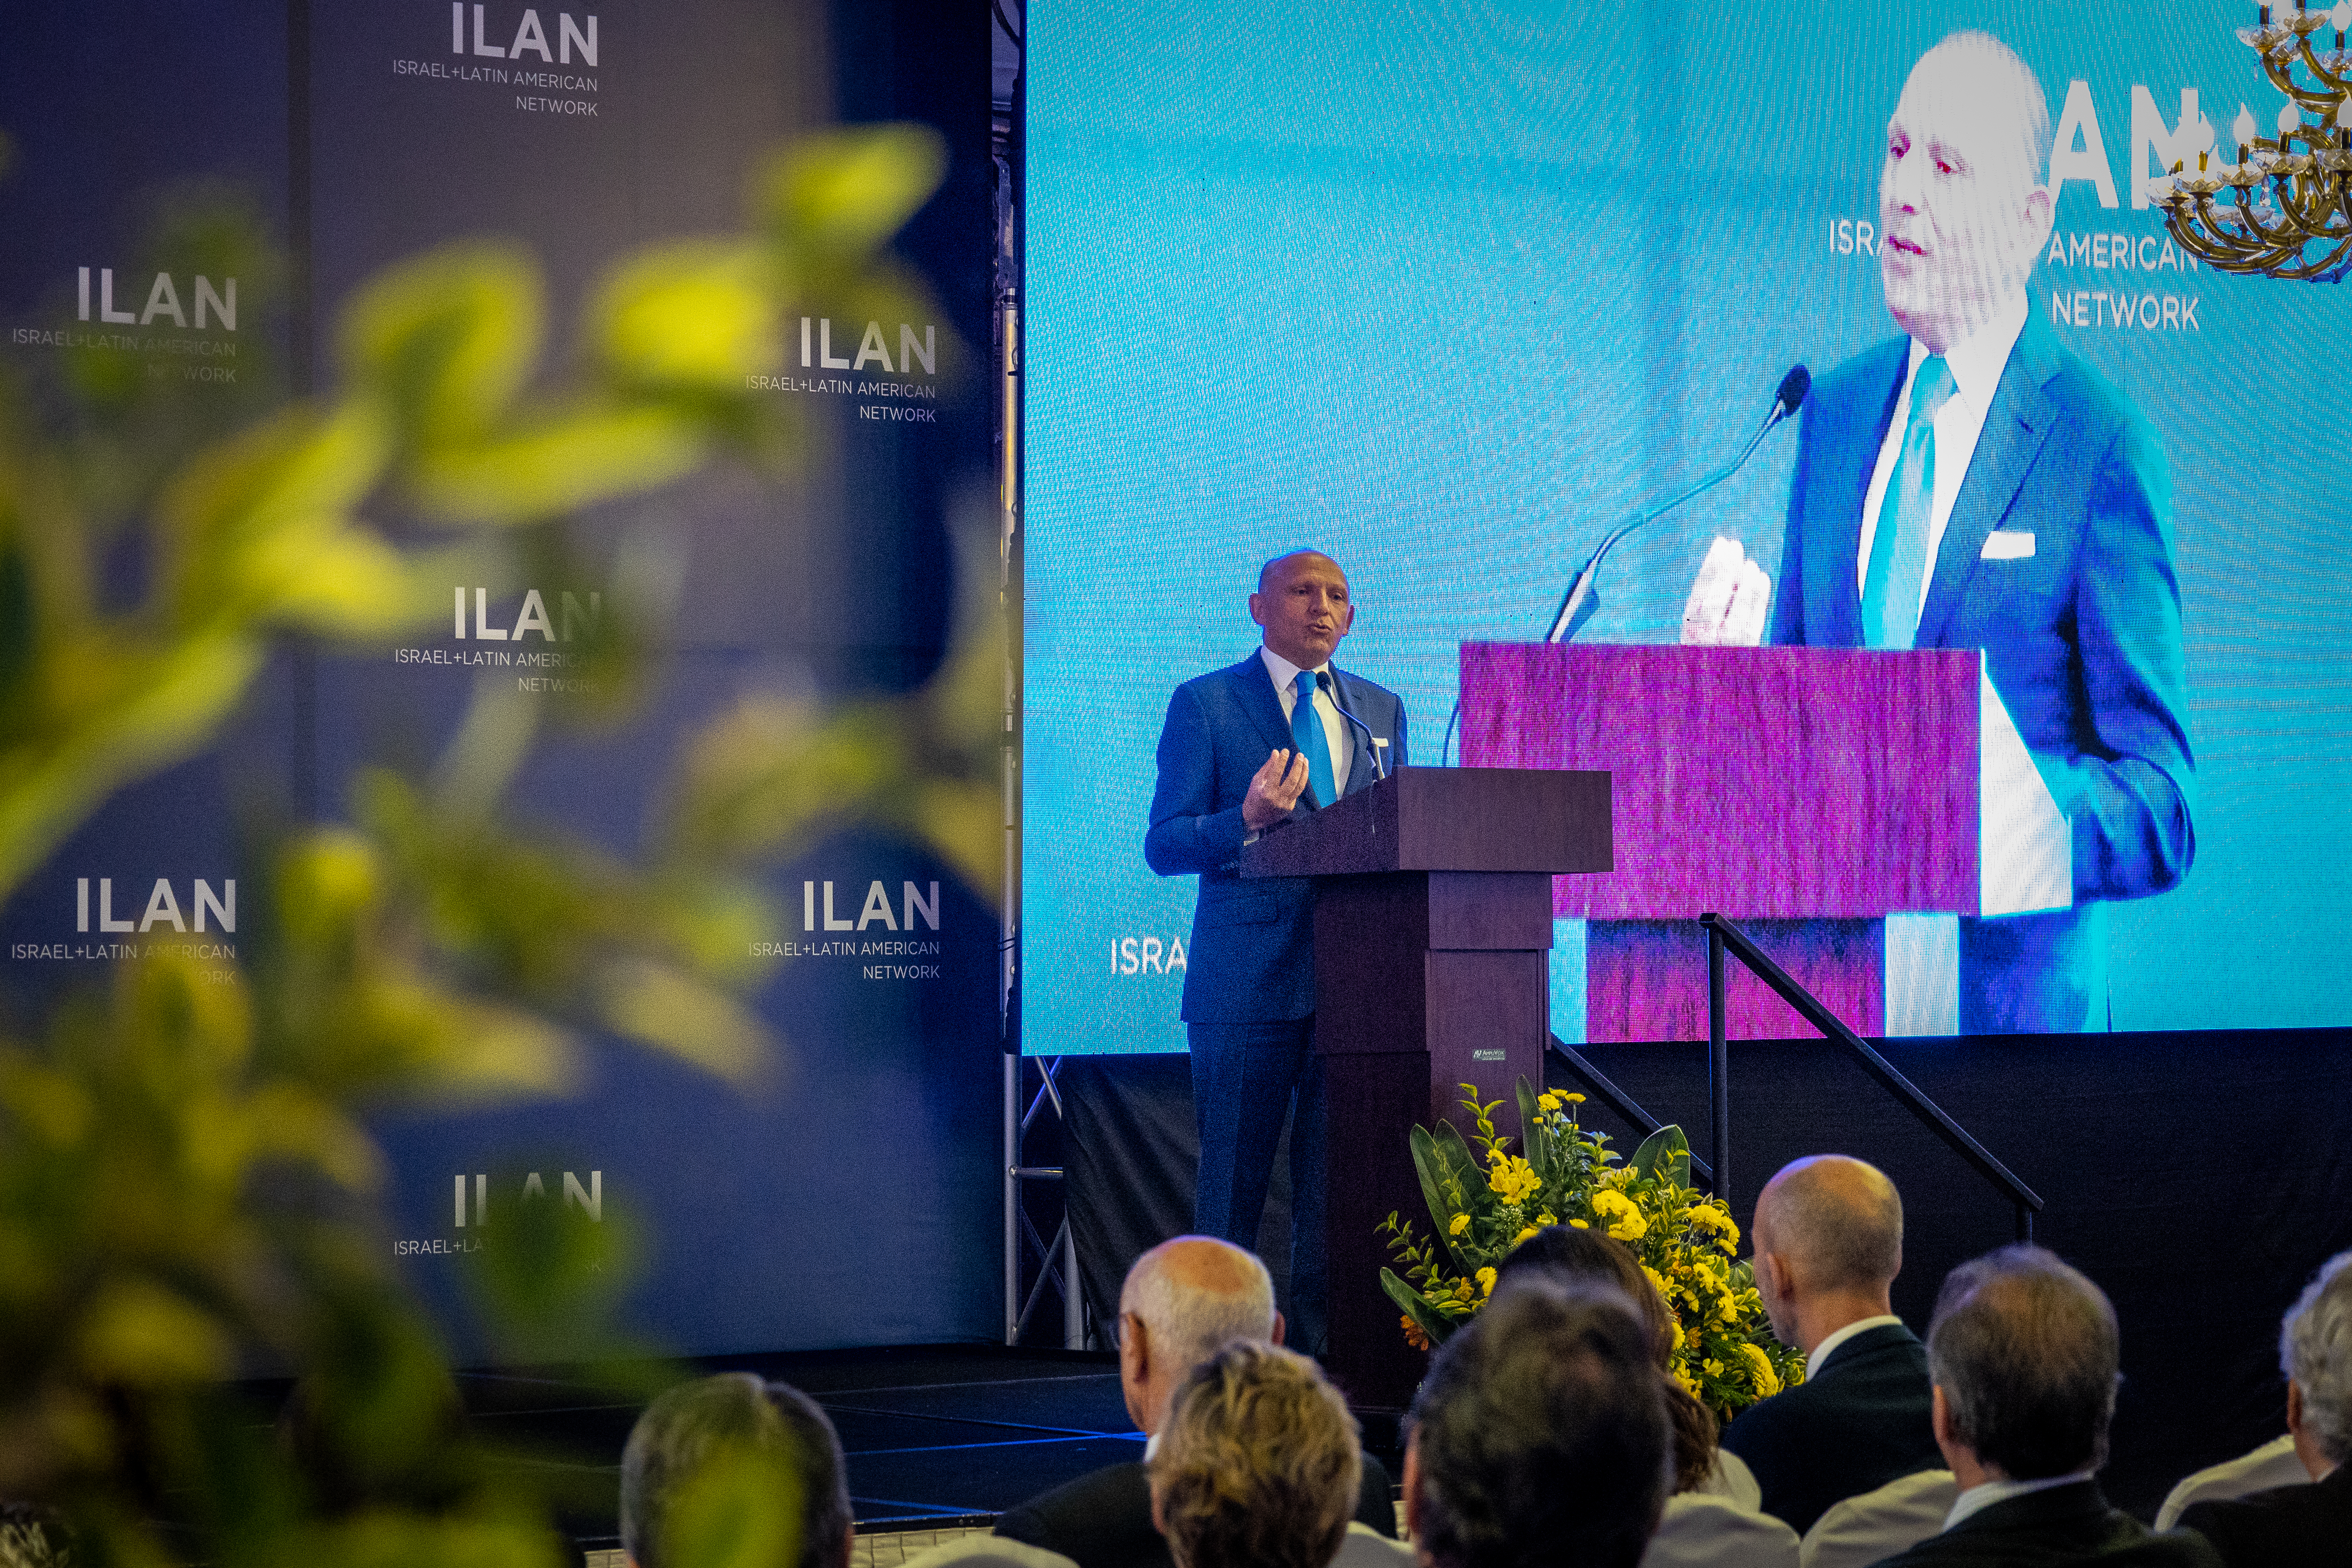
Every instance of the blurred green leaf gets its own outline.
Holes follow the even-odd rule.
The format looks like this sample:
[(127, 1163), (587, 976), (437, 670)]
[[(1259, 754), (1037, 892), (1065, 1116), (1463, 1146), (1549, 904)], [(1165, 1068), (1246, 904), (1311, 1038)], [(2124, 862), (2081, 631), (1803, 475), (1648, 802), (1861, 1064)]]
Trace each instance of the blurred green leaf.
[(443, 521), (509, 525), (539, 522), (607, 500), (655, 488), (687, 474), (704, 460), (705, 436), (690, 417), (658, 405), (591, 406), (544, 416), (479, 444), (436, 448), (418, 456), (411, 482), (423, 514)]
[(345, 309), (341, 332), (343, 369), (356, 392), (386, 406), (408, 437), (430, 447), (462, 441), (494, 426), (525, 385), (537, 360), (541, 337), (542, 291), (537, 269), (526, 255), (508, 246), (474, 242), (449, 246), (391, 268), (364, 287)]
[(747, 375), (773, 371), (783, 360), (777, 336), (778, 303), (766, 286), (766, 267), (757, 247), (744, 243), (703, 241), (666, 246), (630, 259), (604, 284), (598, 309), (604, 336), (599, 348), (607, 372), (625, 386), (655, 389), (678, 387), (740, 393)]
[(769, 162), (759, 179), (760, 205), (772, 236), (786, 255), (812, 252), (827, 261), (861, 261), (906, 223), (936, 190), (947, 165), (942, 138), (928, 127), (900, 123), (846, 128), (805, 138)]
[(235, 1363), (230, 1335), (213, 1315), (150, 1280), (131, 1279), (110, 1282), (84, 1307), (78, 1339), (80, 1363), (87, 1373), (102, 1383), (169, 1384), (216, 1379), (228, 1373)]
[(770, 1042), (767, 1030), (751, 1013), (716, 988), (700, 983), (677, 969), (639, 959), (625, 959), (607, 968), (599, 984), (602, 1013), (612, 1027), (634, 1038), (661, 1047), (723, 1079), (748, 1083), (766, 1058)]

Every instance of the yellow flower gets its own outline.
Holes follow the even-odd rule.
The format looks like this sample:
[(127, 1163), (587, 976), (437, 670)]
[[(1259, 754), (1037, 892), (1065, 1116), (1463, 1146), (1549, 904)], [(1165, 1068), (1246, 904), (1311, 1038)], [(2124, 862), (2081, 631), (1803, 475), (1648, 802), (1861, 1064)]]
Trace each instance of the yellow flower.
[(1692, 1205), (1686, 1213), (1693, 1228), (1703, 1228), (1712, 1232), (1720, 1238), (1725, 1247), (1736, 1249), (1740, 1237), (1739, 1229), (1725, 1208), (1714, 1203), (1705, 1203)]
[(1467, 1229), (1472, 1218), (1467, 1211), (1455, 1214), (1449, 1226), (1449, 1236), (1459, 1237)]
[(1669, 1285), (1664, 1277), (1647, 1264), (1642, 1266), (1643, 1272), (1662, 1298), (1669, 1298), (1671, 1293)]
[(1717, 1359), (1711, 1357), (1705, 1360), (1703, 1363), (1703, 1370), (1709, 1377), (1719, 1378), (1725, 1375), (1727, 1370), (1725, 1364)]
[(1622, 1241), (1639, 1240), (1646, 1232), (1649, 1225), (1632, 1200), (1617, 1191), (1604, 1190), (1593, 1194), (1592, 1205), (1597, 1215), (1609, 1221), (1607, 1229), (1610, 1236)]
[(1555, 1112), (1559, 1110), (1562, 1102), (1560, 1095), (1557, 1092), (1549, 1090), (1536, 1098), (1538, 1108), (1548, 1112)]
[(1689, 1394), (1695, 1399), (1703, 1398), (1703, 1391), (1698, 1384), (1685, 1371), (1678, 1369), (1674, 1374), (1675, 1382)]
[(1669, 1315), (1668, 1320), (1671, 1336), (1670, 1350), (1673, 1353), (1680, 1353), (1686, 1342), (1686, 1336), (1678, 1317)]
[(1538, 1226), (1528, 1226), (1522, 1228), (1513, 1239), (1511, 1246), (1516, 1247), (1539, 1233)]
[(1535, 1194), (1541, 1187), (1541, 1181), (1527, 1160), (1515, 1157), (1505, 1157), (1498, 1160), (1489, 1178), (1489, 1186), (1506, 1205), (1517, 1205)]
[(1580, 1092), (1568, 1092), (1559, 1097), (1570, 1104), (1586, 1102), (1587, 1097)]
[(1481, 1297), (1491, 1296), (1497, 1278), (1496, 1269), (1491, 1266), (1478, 1269), (1475, 1276)]
[(1459, 1299), (1465, 1301), (1473, 1300), (1473, 1287), (1468, 1279), (1457, 1281), (1454, 1293)]
[(1748, 1364), (1759, 1398), (1769, 1397), (1780, 1391), (1781, 1384), (1767, 1353), (1757, 1344), (1743, 1342), (1737, 1346), (1738, 1350)]
[(1556, 1217), (1547, 1210), (1538, 1215), (1536, 1224), (1539, 1226), (1549, 1226), (1558, 1223)]
[(1590, 1228), (1588, 1222), (1580, 1217), (1572, 1217), (1567, 1222), (1571, 1228), (1585, 1229)]

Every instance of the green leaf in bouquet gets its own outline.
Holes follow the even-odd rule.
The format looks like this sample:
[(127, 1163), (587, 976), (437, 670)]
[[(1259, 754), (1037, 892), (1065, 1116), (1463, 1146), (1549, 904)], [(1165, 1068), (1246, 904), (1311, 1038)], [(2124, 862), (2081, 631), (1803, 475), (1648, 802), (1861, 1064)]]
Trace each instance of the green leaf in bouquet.
[(1454, 1211), (1445, 1195), (1444, 1158), (1429, 1131), (1415, 1125), (1409, 1133), (1409, 1145), (1427, 1209), (1438, 1237), (1444, 1242)]
[(1516, 1094), (1521, 1115), (1525, 1156), (1541, 1182), (1549, 1188), (1557, 1178), (1556, 1142), (1549, 1124), (1538, 1104), (1538, 1092), (1523, 1076), (1517, 1079)]
[(1690, 1151), (1686, 1136), (1678, 1125), (1669, 1124), (1651, 1134), (1637, 1149), (1631, 1164), (1643, 1176), (1662, 1177), (1684, 1187), (1690, 1185)]
[(1381, 1271), (1381, 1283), (1385, 1292), (1414, 1323), (1433, 1346), (1444, 1343), (1456, 1327), (1452, 1320), (1430, 1305), (1426, 1300), (1384, 1266)]

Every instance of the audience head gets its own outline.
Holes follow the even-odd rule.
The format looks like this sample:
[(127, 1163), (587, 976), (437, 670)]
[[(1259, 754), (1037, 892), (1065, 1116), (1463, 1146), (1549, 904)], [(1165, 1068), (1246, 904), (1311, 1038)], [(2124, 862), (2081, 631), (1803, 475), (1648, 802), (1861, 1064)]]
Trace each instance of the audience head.
[(668, 1568), (669, 1542), (699, 1485), (764, 1484), (799, 1492), (801, 1531), (781, 1550), (791, 1554), (773, 1568), (846, 1568), (855, 1535), (842, 1453), (835, 1433), (821, 1408), (799, 1391), (741, 1373), (709, 1377), (670, 1389), (656, 1399), (635, 1423), (623, 1453), (621, 1486), (621, 1529), (624, 1549), (635, 1568)]
[(1778, 1172), (1759, 1196), (1751, 1231), (1754, 1273), (1775, 1336), (1810, 1355), (1823, 1338), (1852, 1322), (1891, 1312), (1890, 1289), (1902, 1263), (1903, 1216), (1899, 1194), (1885, 1174), (1860, 1160), (1827, 1153), (1796, 1160)]
[(1359, 1499), (1361, 1461), (1357, 1425), (1342, 1399), (1308, 1359), (1265, 1343), (1235, 1339), (1192, 1368), (1173, 1393), (1149, 1469), (1154, 1521), (1165, 1537), (1177, 1568), (1326, 1568), (1337, 1552)]
[(1143, 1254), (1130, 1268), (1121, 1292), (1118, 1336), (1122, 1385), (1129, 1415), (1147, 1435), (1158, 1432), (1174, 1389), (1186, 1375), (1232, 1340), (1280, 1343), (1284, 1323), (1276, 1310), (1271, 1279), (1262, 1262), (1248, 1251), (1211, 1237), (1178, 1237)]
[(1405, 1478), (1406, 1514), (1422, 1560), (1434, 1568), (1528, 1568), (1559, 1563), (1633, 1568), (1658, 1524), (1670, 1487), (1671, 1445), (1665, 1398), (1640, 1311), (1623, 1292), (1608, 1287), (1554, 1279), (1532, 1269), (1506, 1285), (1437, 1352), (1411, 1413)]
[[(1670, 1373), (1677, 1331), (1669, 1306), (1630, 1247), (1596, 1230), (1556, 1225), (1545, 1227), (1514, 1248), (1497, 1267), (1496, 1289), (1514, 1279), (1542, 1273), (1565, 1281), (1602, 1284), (1621, 1290), (1639, 1311), (1655, 1365), (1663, 1375)], [(1718, 1428), (1714, 1414), (1666, 1374), (1664, 1386), (1673, 1429), (1675, 1490), (1687, 1491), (1704, 1483), (1715, 1467)]]
[(2295, 1436), (2298, 1453), (2315, 1479), (2352, 1459), (2352, 1250), (2329, 1258), (2283, 1321), (2280, 1344), (2281, 1366), (2289, 1382), (2289, 1424)]
[(2041, 1479), (2095, 1469), (2105, 1459), (2118, 1377), (2119, 1344), (2116, 1315), (2105, 1295), (2084, 1276), (2043, 1248), (2019, 1244), (1965, 1263), (1948, 1275), (1939, 1295), (1927, 1341), (1937, 1441), (1965, 1487), (1981, 1479)]

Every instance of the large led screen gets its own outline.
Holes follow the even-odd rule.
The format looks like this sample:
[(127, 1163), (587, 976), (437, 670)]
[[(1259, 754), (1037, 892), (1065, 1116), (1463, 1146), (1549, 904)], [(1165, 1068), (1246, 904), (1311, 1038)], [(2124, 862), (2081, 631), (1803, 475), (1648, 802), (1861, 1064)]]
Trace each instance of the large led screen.
[[(1736, 752), (1768, 790), (1874, 768), (1863, 752), (1809, 753), (1813, 731), (1695, 692), (1687, 670), (1714, 658), (1742, 680), (1797, 648), (1914, 646), (1969, 653), (1952, 678), (1982, 740), (1961, 792), (2039, 787), (2056, 890), (1939, 915), (1889, 904), (1858, 939), (1874, 958), (1864, 1033), (2329, 1026), (2352, 1021), (2338, 919), (2352, 879), (2352, 607), (2344, 546), (2351, 302), (2340, 285), (2224, 275), (2172, 243), (2147, 181), (2278, 129), (2287, 101), (2237, 33), (2253, 5), (1598, 5), (1055, 0), (1031, 9), (1027, 89), (1024, 1037), (1029, 1052), (1181, 1050), (1196, 879), (1155, 876), (1143, 858), (1160, 729), (1177, 683), (1245, 658), (1259, 641), (1245, 605), (1263, 560), (1309, 546), (1345, 566), (1358, 617), (1335, 663), (1402, 697), (1413, 765), (1503, 759), (1483, 710), (1440, 752), (1451, 713), (1492, 700), (1495, 672), (1566, 683), (1572, 706), (1610, 669), (1607, 723), (1673, 739), (1653, 773), (1699, 778)], [(1795, 363), (1811, 367), (1811, 396), (1732, 479), (1630, 536), (1609, 556), (1571, 664), (1514, 663), (1462, 645), (1540, 641), (1573, 572), (1611, 526), (1732, 458)], [(1633, 932), (1564, 881), (1551, 962), (1551, 1024), (1568, 1040), (1662, 1037), (1595, 988)], [(1694, 581), (1720, 537), (1770, 586), (1760, 649), (1678, 649)], [(1905, 86), (1938, 42), (1969, 28), (1990, 34), (2035, 83), (2048, 132), (2039, 206), (2015, 199), (2000, 149), (2032, 139), (2033, 94), (1978, 39), (1955, 77)], [(1906, 596), (1879, 584), (1863, 523), (1912, 547), (1919, 619), (1886, 643), (1865, 631)], [(1970, 974), (2015, 998), (2063, 968), (2074, 990), (2064, 1007), (1969, 1003)], [(1946, 455), (1945, 484), (1905, 457), (1914, 400)], [(1916, 962), (1948, 989), (1957, 943), (1961, 1000), (1902, 1010)], [(1827, 814), (1786, 855), (1833, 854), (1859, 827)], [(1891, 237), (1882, 177), (1907, 180)]]

